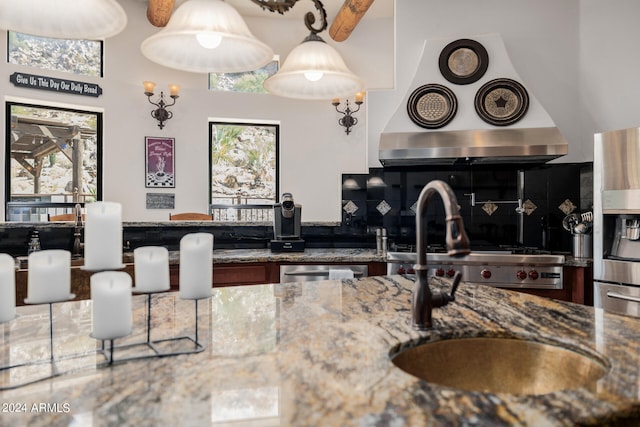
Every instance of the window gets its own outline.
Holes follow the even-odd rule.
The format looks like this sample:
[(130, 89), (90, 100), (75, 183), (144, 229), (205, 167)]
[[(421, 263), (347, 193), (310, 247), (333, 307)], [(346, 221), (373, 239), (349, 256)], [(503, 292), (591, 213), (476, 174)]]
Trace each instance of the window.
[(264, 81), (269, 77), (273, 75), (278, 71), (279, 65), (279, 61), (275, 60), (265, 66), (257, 70), (238, 73), (209, 73), (209, 90), (214, 91), (226, 91), (252, 93), (267, 93), (263, 86)]
[(74, 204), (101, 200), (102, 115), (98, 113), (16, 103), (7, 103), (7, 138), (5, 173), (6, 217), (6, 221), (48, 221), (47, 215), (71, 212)]
[(9, 31), (8, 40), (8, 63), (28, 66), (51, 70), (62, 71), (81, 75), (102, 77), (102, 70), (103, 42), (88, 40), (71, 40), (43, 37)]
[(277, 200), (279, 187), (278, 180), (279, 125), (273, 124), (231, 123), (213, 122), (210, 125), (210, 176), (212, 212), (215, 220), (248, 222), (272, 220), (272, 206)]

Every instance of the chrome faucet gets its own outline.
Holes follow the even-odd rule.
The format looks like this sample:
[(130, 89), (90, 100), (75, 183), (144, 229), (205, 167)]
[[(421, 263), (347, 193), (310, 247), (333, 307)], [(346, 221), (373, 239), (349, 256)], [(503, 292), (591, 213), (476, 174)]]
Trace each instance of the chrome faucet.
[(425, 221), (427, 207), (432, 196), (437, 192), (440, 196), (444, 205), (446, 216), (446, 245), (449, 256), (462, 256), (469, 253), (469, 240), (464, 229), (464, 224), (460, 215), (457, 200), (450, 186), (441, 180), (435, 180), (428, 183), (422, 190), (417, 201), (416, 224), (416, 239), (417, 263), (414, 267), (416, 278), (412, 302), (412, 312), (413, 328), (420, 330), (426, 330), (432, 326), (432, 312), (433, 308), (444, 306), (449, 302), (454, 300), (454, 295), (461, 278), (461, 272), (455, 272), (451, 294), (432, 294), (428, 283), (427, 246), (427, 229)]
[(82, 233), (83, 225), (82, 214), (82, 210), (81, 206), (78, 202), (74, 207), (75, 222), (74, 235), (74, 240), (72, 254), (72, 258), (81, 258), (83, 255), (84, 243), (82, 243)]

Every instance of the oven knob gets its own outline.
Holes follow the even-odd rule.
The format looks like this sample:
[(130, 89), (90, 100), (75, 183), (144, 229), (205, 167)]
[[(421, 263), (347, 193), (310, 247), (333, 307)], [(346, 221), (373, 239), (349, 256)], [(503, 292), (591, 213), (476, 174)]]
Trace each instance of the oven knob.
[(397, 270), (397, 274), (405, 274), (406, 271), (405, 270), (404, 266), (400, 266)]
[(486, 269), (483, 269), (481, 272), (481, 274), (482, 278), (487, 279), (491, 278), (491, 271)]
[(415, 272), (414, 268), (409, 268), (407, 271), (408, 274), (415, 274)]
[(533, 280), (534, 280), (538, 279), (539, 275), (540, 274), (536, 271), (535, 270), (531, 270), (528, 275)]
[(439, 277), (440, 277), (444, 276), (445, 272), (442, 268), (437, 268), (435, 271), (435, 275)]
[(446, 276), (450, 278), (451, 278), (455, 275), (456, 271), (453, 269), (451, 268), (446, 271)]
[(521, 270), (519, 271), (518, 271), (516, 275), (519, 280), (525, 280), (527, 277), (527, 273), (525, 271)]

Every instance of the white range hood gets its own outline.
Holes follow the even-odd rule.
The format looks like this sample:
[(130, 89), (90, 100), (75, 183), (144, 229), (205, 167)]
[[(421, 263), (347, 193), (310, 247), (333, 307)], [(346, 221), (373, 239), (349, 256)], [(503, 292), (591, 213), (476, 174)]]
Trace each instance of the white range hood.
[[(475, 163), (542, 163), (568, 154), (567, 142), (549, 115), (517, 74), (510, 60), (500, 34), (489, 34), (462, 38), (433, 39), (425, 41), (420, 61), (408, 90), (401, 103), (381, 134), (379, 148), (379, 160), (385, 166), (398, 166), (428, 164), (450, 164), (458, 162)], [(485, 49), (488, 62), (486, 69), (478, 80), (470, 83), (462, 84), (449, 81), (444, 75), (439, 64), (440, 54), (460, 40), (471, 40)], [(526, 102), (516, 122), (507, 124), (500, 123), (497, 116), (498, 125), (488, 122), (493, 120), (482, 108), (482, 102), (501, 90), (500, 82), (513, 82), (515, 89), (520, 88)], [(431, 87), (443, 87), (443, 92), (436, 92), (436, 97), (449, 99), (454, 105), (447, 123), (434, 130), (415, 123), (416, 92), (420, 96), (428, 94)]]

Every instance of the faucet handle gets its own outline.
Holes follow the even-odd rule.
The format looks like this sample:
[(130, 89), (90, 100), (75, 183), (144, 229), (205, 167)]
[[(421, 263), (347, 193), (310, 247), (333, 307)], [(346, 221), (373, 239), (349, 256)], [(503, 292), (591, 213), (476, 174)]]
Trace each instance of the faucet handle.
[(450, 301), (455, 301), (455, 293), (458, 287), (460, 282), (461, 282), (462, 274), (460, 271), (456, 271), (453, 277), (453, 281), (451, 293), (449, 296)]
[(453, 279), (452, 289), (450, 294), (443, 293), (439, 293), (433, 294), (432, 299), (432, 307), (440, 307), (444, 306), (450, 302), (455, 301), (455, 293), (461, 281), (462, 275), (460, 271), (456, 271), (454, 275), (452, 281)]

